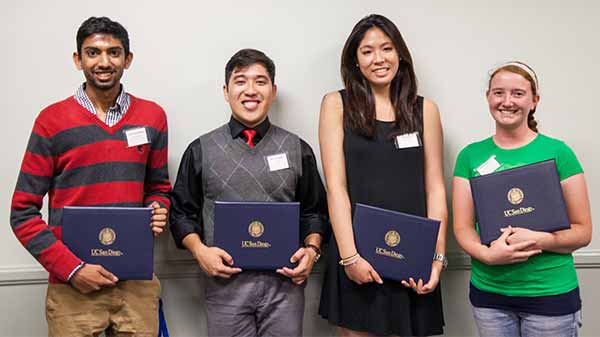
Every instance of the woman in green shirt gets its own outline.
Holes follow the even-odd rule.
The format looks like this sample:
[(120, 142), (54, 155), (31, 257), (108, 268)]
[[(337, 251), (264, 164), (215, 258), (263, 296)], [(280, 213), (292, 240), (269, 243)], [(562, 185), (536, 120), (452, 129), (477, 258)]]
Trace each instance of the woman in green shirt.
[[(458, 156), (454, 172), (453, 195), (454, 233), (459, 244), (472, 258), (472, 268), (470, 290), (470, 300), (473, 307), (475, 320), (481, 336), (576, 336), (578, 328), (581, 324), (579, 287), (571, 253), (577, 249), (588, 245), (591, 239), (591, 216), (586, 184), (582, 168), (573, 152), (564, 142), (539, 133), (534, 115), (540, 97), (537, 76), (531, 68), (522, 62), (508, 62), (492, 71), (486, 95), (491, 115), (496, 125), (496, 131), (493, 136), (465, 147)], [(505, 228), (496, 240), (488, 246), (482, 244), (476, 229), (473, 201), (470, 188), (469, 178), (494, 171), (499, 171), (549, 159), (555, 160), (571, 225), (570, 229), (549, 233), (520, 228)]]

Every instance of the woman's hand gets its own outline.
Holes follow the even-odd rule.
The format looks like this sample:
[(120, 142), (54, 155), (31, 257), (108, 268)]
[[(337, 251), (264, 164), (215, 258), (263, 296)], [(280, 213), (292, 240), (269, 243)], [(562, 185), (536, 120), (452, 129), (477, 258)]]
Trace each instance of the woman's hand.
[(358, 284), (362, 284), (366, 283), (375, 282), (382, 284), (383, 282), (380, 276), (370, 264), (370, 263), (365, 260), (359, 256), (357, 262), (350, 265), (345, 266), (344, 269), (348, 278)]
[(499, 265), (510, 264), (527, 261), (529, 257), (541, 253), (541, 250), (535, 248), (536, 242), (535, 240), (528, 240), (513, 244), (509, 244), (509, 237), (516, 229), (511, 227), (503, 231), (501, 236), (490, 244), (490, 247), (486, 249), (483, 255), (483, 262), (489, 265)]
[(532, 248), (534, 249), (543, 250), (542, 246), (542, 242), (547, 242), (553, 238), (553, 235), (550, 233), (538, 231), (534, 231), (526, 228), (518, 227), (509, 227), (507, 228), (503, 228), (500, 230), (504, 233), (506, 231), (512, 232), (506, 240), (509, 245), (514, 245), (522, 242), (535, 241), (536, 243)]
[(443, 267), (442, 263), (438, 261), (433, 261), (432, 266), (430, 277), (429, 280), (425, 285), (422, 279), (420, 279), (416, 282), (411, 276), (408, 282), (405, 280), (400, 281), (404, 286), (408, 288), (412, 288), (416, 293), (421, 294), (426, 294), (434, 291), (439, 283), (441, 271), (442, 271)]

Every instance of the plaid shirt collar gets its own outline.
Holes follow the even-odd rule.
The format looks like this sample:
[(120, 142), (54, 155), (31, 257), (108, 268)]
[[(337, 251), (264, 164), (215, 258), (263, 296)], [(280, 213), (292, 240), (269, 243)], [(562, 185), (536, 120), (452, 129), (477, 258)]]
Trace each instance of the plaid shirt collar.
[[(125, 114), (129, 108), (131, 101), (130, 96), (125, 91), (121, 83), (121, 89), (117, 97), (114, 105), (108, 109), (107, 113), (106, 122), (109, 126), (116, 124)], [(97, 115), (96, 109), (88, 96), (85, 91), (86, 84), (84, 82), (77, 90), (74, 96), (77, 102), (83, 107), (87, 110), (94, 115)]]

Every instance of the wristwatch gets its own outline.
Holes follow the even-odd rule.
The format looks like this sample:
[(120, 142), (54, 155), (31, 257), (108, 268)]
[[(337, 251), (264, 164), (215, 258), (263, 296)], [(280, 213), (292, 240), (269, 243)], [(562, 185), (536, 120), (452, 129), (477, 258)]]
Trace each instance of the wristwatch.
[(442, 264), (443, 269), (446, 269), (448, 265), (448, 261), (445, 255), (441, 253), (435, 253), (433, 257), (433, 261), (440, 261)]
[(307, 248), (312, 249), (316, 254), (314, 261), (314, 263), (318, 262), (318, 261), (321, 256), (321, 252), (320, 248), (313, 244), (308, 243), (310, 244), (305, 244), (304, 247)]

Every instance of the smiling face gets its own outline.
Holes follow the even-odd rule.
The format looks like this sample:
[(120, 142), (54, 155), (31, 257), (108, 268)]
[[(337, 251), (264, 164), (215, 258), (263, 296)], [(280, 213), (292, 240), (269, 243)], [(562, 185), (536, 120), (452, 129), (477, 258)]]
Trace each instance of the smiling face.
[(86, 80), (86, 84), (93, 89), (104, 91), (108, 91), (119, 85), (124, 70), (128, 68), (132, 60), (133, 55), (130, 53), (126, 56), (122, 42), (111, 34), (97, 33), (91, 35), (84, 40), (81, 49), (81, 54), (74, 53), (73, 59), (78, 69), (83, 71)]
[(362, 74), (369, 82), (374, 87), (384, 86), (389, 86), (396, 75), (399, 67), (400, 58), (396, 49), (390, 37), (383, 32), (380, 28), (375, 27), (370, 29), (366, 32), (357, 49), (357, 58), (358, 66)]
[(246, 126), (251, 128), (256, 126), (266, 119), (270, 106), (276, 95), (276, 87), (272, 82), (266, 68), (261, 63), (255, 63), (242, 68), (234, 68), (227, 84), (223, 89), (225, 99), (230, 105), (234, 118)]
[(501, 70), (492, 77), (487, 95), (490, 112), (496, 123), (497, 127), (508, 129), (516, 129), (522, 127), (527, 128), (527, 120), (530, 111), (535, 108), (539, 100), (539, 96), (534, 94), (532, 90), (532, 84), (524, 76), (509, 71)]

